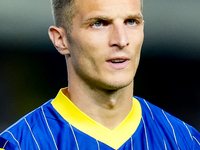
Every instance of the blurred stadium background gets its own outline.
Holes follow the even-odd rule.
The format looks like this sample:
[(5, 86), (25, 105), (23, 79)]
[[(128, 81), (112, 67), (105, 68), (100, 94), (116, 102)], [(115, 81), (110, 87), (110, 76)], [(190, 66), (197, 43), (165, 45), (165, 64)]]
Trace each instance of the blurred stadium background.
[[(160, 107), (190, 124), (200, 131), (200, 38), (200, 8), (200, 0), (175, 0), (171, 1), (161, 0), (144, 0), (145, 37), (140, 64), (135, 80), (134, 95), (140, 96), (146, 99), (152, 103)], [(49, 0), (33, 0), (35, 1), (19, 0), (15, 1), (9, 0), (1, 0), (0, 3), (0, 97), (0, 132), (26, 114), (48, 100), (55, 97), (59, 89), (67, 86), (67, 75), (64, 57), (59, 55), (49, 39), (47, 32), (49, 27), (53, 22)]]

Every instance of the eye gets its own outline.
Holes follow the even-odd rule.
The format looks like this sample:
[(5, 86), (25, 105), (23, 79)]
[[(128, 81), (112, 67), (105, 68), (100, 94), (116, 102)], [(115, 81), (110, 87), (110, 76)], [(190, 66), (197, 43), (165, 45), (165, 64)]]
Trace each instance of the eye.
[(128, 19), (127, 21), (126, 19), (126, 24), (131, 25), (129, 26), (134, 26), (138, 24), (136, 20), (132, 19)]
[(97, 28), (103, 26), (103, 23), (100, 21), (96, 21), (98, 22), (95, 22), (92, 26)]
[(107, 22), (103, 20), (98, 20), (100, 21), (97, 21), (91, 25), (91, 26), (95, 28), (99, 28), (107, 25), (108, 23)]

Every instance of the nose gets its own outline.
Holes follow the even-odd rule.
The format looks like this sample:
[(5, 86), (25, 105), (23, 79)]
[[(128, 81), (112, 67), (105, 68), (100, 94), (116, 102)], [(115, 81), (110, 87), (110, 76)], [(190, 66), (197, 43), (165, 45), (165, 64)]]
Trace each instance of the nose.
[(111, 43), (109, 43), (111, 47), (118, 47), (119, 49), (123, 49), (125, 47), (129, 45), (129, 40), (127, 34), (127, 32), (125, 28), (127, 28), (123, 25), (125, 24), (121, 25), (113, 25), (113, 26), (110, 36), (110, 40), (109, 42)]

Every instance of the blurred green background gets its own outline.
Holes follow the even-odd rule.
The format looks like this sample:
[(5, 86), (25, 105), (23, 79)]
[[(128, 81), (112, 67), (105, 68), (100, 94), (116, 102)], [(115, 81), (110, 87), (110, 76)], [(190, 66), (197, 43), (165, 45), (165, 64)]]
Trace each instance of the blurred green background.
[[(135, 95), (142, 97), (154, 104), (160, 107), (195, 127), (200, 131), (200, 35), (200, 21), (199, 17), (200, 13), (200, 0), (175, 0), (171, 1), (161, 0), (144, 0), (145, 37), (140, 64), (138, 71), (135, 78)], [(49, 39), (47, 32), (50, 25), (53, 25), (49, 0), (42, 1), (40, 0), (29, 1), (21, 0), (16, 1), (6, 0), (1, 0), (0, 3), (0, 97), (0, 132), (24, 115), (42, 104), (48, 100), (55, 97), (59, 89), (67, 86), (67, 72), (64, 57), (58, 54), (54, 47)]]

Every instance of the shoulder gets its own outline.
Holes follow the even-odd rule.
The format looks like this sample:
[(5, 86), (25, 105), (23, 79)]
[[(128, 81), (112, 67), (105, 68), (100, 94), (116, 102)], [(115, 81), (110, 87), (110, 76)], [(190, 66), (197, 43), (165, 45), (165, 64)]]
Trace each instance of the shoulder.
[[(50, 105), (50, 101), (48, 101), (48, 102), (39, 107), (26, 115), (19, 120), (15, 123), (0, 134), (0, 148), (3, 148), (3, 146), (6, 147), (4, 146), (11, 148), (11, 147), (15, 147), (15, 149), (21, 149), (21, 142), (25, 139), (30, 141), (34, 141), (34, 139), (33, 134), (34, 130), (43, 130), (41, 129), (40, 128), (41, 124), (45, 123), (45, 116), (44, 118), (45, 113), (44, 113), (45, 111), (48, 112), (48, 108)], [(42, 134), (43, 133), (38, 131), (38, 133)]]
[(198, 146), (199, 149), (200, 147), (200, 133), (194, 128), (188, 124), (178, 118), (149, 102), (142, 98), (134, 96), (140, 103), (141, 104), (142, 112), (142, 119), (147, 128), (147, 132), (149, 132), (149, 136), (156, 136), (161, 137), (165, 141), (175, 142), (175, 145), (181, 145), (188, 146), (188, 148)]

